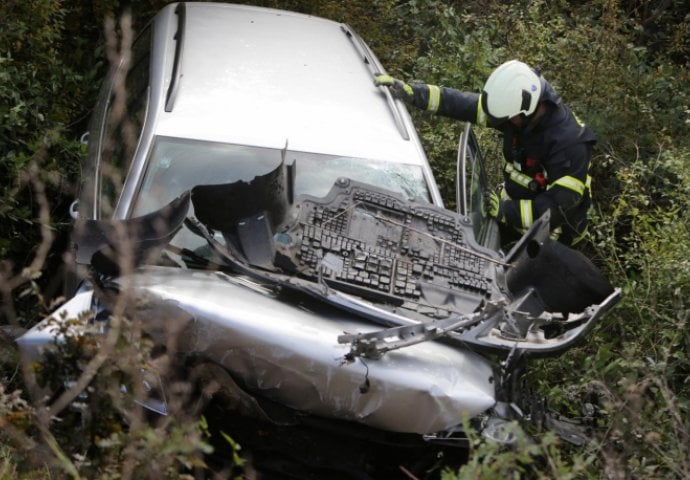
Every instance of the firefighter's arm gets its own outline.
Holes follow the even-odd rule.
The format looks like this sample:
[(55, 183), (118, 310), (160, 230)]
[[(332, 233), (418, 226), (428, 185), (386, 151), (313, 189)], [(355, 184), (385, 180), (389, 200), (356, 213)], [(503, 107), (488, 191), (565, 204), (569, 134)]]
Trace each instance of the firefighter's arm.
[(441, 115), (482, 125), (486, 125), (486, 117), (480, 106), (480, 94), (465, 92), (450, 88), (427, 84), (415, 83), (407, 83), (385, 74), (375, 75), (374, 83), (378, 86), (388, 87), (392, 95), (417, 108)]

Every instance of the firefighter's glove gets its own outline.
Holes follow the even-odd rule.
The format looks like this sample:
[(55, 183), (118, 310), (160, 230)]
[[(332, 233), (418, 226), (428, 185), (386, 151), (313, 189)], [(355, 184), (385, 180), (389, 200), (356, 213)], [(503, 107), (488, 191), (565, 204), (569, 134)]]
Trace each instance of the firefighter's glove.
[(408, 102), (412, 102), (414, 99), (414, 93), (412, 87), (408, 84), (389, 75), (385, 74), (376, 74), (375, 77), (374, 82), (376, 86), (383, 86), (388, 87), (393, 97)]
[(495, 191), (485, 193), (484, 200), (484, 205), (486, 214), (491, 217), (502, 223), (503, 223), (505, 219), (505, 215), (501, 208), (501, 202), (500, 195)]

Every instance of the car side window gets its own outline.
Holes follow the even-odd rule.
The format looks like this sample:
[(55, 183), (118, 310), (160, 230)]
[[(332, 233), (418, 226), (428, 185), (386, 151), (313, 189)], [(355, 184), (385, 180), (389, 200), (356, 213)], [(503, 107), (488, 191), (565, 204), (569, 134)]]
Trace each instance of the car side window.
[(123, 88), (118, 88), (117, 82), (118, 76), (123, 74), (121, 67), (113, 75), (103, 131), (98, 172), (100, 189), (99, 196), (99, 209), (101, 218), (111, 216), (119, 199), (122, 187), (139, 139), (146, 115), (149, 95), (149, 64), (151, 44), (151, 27), (147, 26), (137, 38), (132, 47), (130, 65), (124, 80)]
[(483, 164), (481, 154), (476, 145), (470, 140), (470, 145), (467, 152), (468, 157), (465, 163), (466, 173), (467, 189), (468, 211), (473, 223), (475, 234), (475, 238), (479, 238), (485, 219), (482, 199), (487, 188), (487, 184), (483, 168)]
[(459, 212), (469, 217), (473, 227), (474, 236), (478, 243), (493, 249), (499, 248), (500, 242), (497, 225), (484, 211), (484, 197), (489, 188), (483, 158), (478, 143), (472, 131), (468, 126), (462, 135), (460, 143), (461, 147), (459, 160), (461, 164), (457, 172), (465, 174), (457, 180)]

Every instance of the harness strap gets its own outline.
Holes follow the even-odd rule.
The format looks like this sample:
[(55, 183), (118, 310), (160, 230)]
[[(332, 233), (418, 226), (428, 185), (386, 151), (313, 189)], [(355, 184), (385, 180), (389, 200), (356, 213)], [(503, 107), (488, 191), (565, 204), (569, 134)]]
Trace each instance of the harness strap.
[(529, 188), (529, 184), (533, 181), (533, 178), (523, 173), (518, 170), (510, 163), (505, 163), (504, 171), (509, 175), (511, 181), (525, 188)]

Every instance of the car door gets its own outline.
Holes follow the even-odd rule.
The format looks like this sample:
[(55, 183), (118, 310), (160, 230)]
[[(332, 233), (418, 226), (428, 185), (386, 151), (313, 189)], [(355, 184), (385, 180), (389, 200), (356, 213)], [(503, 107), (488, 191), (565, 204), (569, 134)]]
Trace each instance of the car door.
[(458, 213), (468, 218), (472, 222), (475, 239), (481, 245), (497, 251), (500, 247), (500, 235), (498, 223), (487, 215), (484, 206), (485, 193), (489, 191), (488, 182), (483, 158), (476, 138), (471, 128), (471, 124), (467, 122), (459, 140), (456, 179), (456, 203)]

